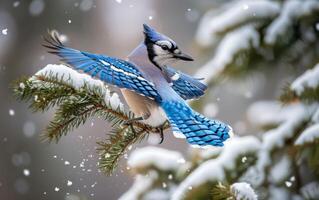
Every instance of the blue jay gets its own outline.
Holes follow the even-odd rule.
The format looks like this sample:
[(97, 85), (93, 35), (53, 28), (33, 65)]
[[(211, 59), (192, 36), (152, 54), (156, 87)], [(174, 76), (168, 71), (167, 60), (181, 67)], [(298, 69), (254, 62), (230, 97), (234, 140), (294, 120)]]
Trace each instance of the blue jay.
[(51, 50), (49, 52), (59, 56), (61, 60), (76, 70), (83, 72), (119, 88), (130, 109), (137, 117), (129, 121), (139, 120), (144, 123), (154, 127), (159, 127), (164, 124), (167, 119), (170, 123), (174, 135), (181, 136), (186, 139), (190, 144), (202, 146), (210, 145), (217, 146), (223, 146), (223, 142), (228, 139), (232, 128), (228, 125), (217, 120), (212, 120), (207, 118), (193, 110), (189, 107), (185, 100), (197, 98), (203, 95), (207, 87), (197, 79), (176, 70), (168, 65), (173, 62), (180, 60), (189, 61), (193, 60), (190, 56), (182, 52), (174, 41), (168, 37), (155, 31), (155, 30), (144, 23), (144, 33), (145, 37), (144, 41), (135, 48), (126, 61), (116, 58), (77, 50), (64, 46), (60, 41), (57, 34), (51, 34), (50, 39), (45, 39), (47, 44), (43, 45)]

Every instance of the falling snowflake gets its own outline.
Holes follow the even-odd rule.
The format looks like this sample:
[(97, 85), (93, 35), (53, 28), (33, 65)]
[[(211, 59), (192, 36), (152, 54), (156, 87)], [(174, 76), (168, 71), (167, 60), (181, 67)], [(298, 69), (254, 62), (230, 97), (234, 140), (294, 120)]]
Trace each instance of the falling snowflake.
[(6, 28), (2, 30), (2, 34), (5, 35), (7, 35), (8, 31), (8, 29)]
[(30, 170), (26, 169), (25, 170), (24, 168), (23, 173), (25, 176), (30, 176)]
[(67, 186), (72, 186), (73, 182), (69, 180), (67, 182)]
[(13, 109), (9, 109), (9, 114), (10, 116), (14, 116), (15, 115), (15, 111)]

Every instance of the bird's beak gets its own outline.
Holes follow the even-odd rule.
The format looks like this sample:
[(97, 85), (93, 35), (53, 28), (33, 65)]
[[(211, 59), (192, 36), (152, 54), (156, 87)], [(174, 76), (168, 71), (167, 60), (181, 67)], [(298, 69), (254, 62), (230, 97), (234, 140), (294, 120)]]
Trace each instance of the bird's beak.
[(184, 53), (177, 53), (179, 54), (174, 54), (174, 57), (180, 59), (180, 60), (189, 61), (193, 61), (194, 59), (190, 56)]

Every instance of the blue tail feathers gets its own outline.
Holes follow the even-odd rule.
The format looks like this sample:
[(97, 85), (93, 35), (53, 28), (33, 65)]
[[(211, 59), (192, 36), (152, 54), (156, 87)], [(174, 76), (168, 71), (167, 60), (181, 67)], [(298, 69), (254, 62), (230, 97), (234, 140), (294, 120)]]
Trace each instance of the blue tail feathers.
[(218, 146), (223, 146), (224, 141), (229, 138), (229, 134), (232, 130), (230, 126), (222, 122), (215, 120), (211, 120), (198, 113), (194, 111), (184, 102), (172, 101), (167, 102), (162, 102), (161, 106), (164, 110), (171, 124), (173, 131), (180, 132), (186, 136), (187, 141), (191, 144), (203, 146), (209, 145)]

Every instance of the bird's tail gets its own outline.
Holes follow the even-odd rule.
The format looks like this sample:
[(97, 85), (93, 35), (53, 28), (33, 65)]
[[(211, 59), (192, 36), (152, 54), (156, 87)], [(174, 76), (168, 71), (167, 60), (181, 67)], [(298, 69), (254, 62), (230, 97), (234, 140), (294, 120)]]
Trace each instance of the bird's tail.
[(185, 102), (175, 101), (164, 101), (161, 105), (167, 116), (171, 124), (173, 132), (178, 133), (182, 133), (190, 144), (195, 145), (204, 146), (208, 145), (219, 146), (223, 146), (223, 142), (230, 137), (232, 130), (230, 126), (224, 123), (217, 120), (212, 120), (207, 118), (191, 109)]

